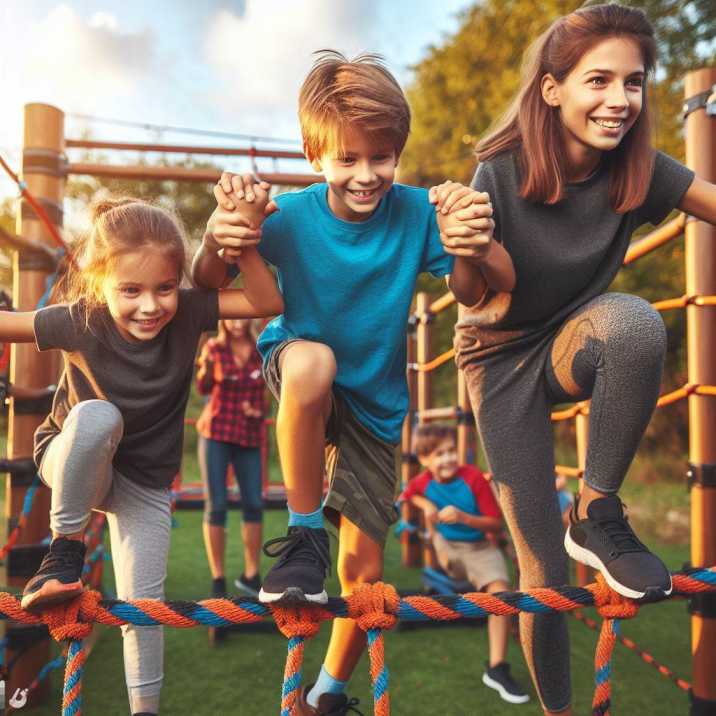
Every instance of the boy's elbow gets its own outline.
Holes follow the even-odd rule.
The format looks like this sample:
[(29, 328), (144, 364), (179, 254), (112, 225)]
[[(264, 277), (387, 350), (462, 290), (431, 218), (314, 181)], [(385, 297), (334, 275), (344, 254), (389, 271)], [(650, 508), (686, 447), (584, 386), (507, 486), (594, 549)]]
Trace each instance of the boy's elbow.
[(284, 303), (283, 298), (279, 295), (266, 303), (263, 307), (263, 309), (258, 317), (268, 317), (280, 315), (284, 312)]

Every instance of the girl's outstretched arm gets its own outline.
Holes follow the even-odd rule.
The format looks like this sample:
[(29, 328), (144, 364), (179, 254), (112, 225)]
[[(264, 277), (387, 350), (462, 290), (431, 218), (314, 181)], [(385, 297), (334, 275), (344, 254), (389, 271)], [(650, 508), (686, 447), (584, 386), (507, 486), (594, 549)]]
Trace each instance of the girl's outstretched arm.
[(0, 311), (0, 342), (25, 343), (35, 341), (34, 322), (36, 311), (26, 312)]
[(260, 317), (277, 315), (283, 312), (284, 308), (283, 298), (277, 286), (274, 276), (255, 248), (244, 248), (238, 260), (239, 267), (243, 278), (243, 289), (226, 289), (219, 292), (219, 315), (221, 319)]
[(690, 215), (707, 222), (716, 225), (716, 184), (711, 183), (696, 176), (678, 206), (678, 208)]

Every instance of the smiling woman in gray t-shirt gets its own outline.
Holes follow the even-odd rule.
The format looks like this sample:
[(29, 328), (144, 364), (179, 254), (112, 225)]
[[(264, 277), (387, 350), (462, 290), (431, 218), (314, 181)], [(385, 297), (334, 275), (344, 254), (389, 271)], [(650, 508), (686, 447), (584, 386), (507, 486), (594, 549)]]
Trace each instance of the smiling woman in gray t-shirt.
[[(465, 374), (479, 431), (518, 554), (522, 588), (565, 584), (569, 578), (565, 547), (571, 556), (600, 570), (610, 587), (630, 598), (664, 596), (673, 589), (668, 569), (637, 538), (626, 519), (617, 494), (657, 400), (666, 341), (663, 321), (650, 305), (638, 297), (606, 292), (621, 266), (633, 232), (645, 223), (659, 224), (675, 207), (716, 224), (716, 187), (696, 177), (690, 169), (651, 148), (645, 84), (655, 62), (654, 32), (642, 11), (613, 4), (583, 8), (557, 21), (536, 43), (528, 62), (522, 87), (502, 122), (478, 147), (479, 164), (472, 186), (491, 195), (495, 238), (510, 254), (517, 278), (514, 291), (498, 293), (486, 288), (457, 325), (455, 344), (458, 364)], [(569, 644), (563, 615), (521, 615), (522, 646), (545, 713), (570, 714)], [(590, 399), (590, 435), (582, 494), (565, 535), (556, 499), (551, 409), (554, 404)], [(486, 283), (476, 274), (476, 287)]]

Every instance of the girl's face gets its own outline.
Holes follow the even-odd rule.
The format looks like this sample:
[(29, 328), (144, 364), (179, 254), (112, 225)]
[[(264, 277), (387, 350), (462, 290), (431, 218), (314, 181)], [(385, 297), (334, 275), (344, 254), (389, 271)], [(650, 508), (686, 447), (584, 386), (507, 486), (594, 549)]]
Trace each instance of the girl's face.
[(179, 273), (176, 261), (160, 252), (151, 250), (140, 250), (120, 255), (115, 262), (112, 270), (104, 281), (103, 292), (110, 313), (121, 335), (128, 341), (143, 341), (152, 339), (171, 321), (177, 311), (178, 301)]
[(635, 40), (627, 37), (612, 37), (601, 42), (583, 55), (577, 64), (560, 84), (549, 74), (542, 79), (542, 92), (544, 100), (550, 105), (559, 109), (570, 159), (578, 163), (586, 157), (616, 148), (635, 122), (642, 108), (645, 78), (644, 62), (639, 46)]
[(229, 320), (224, 320), (224, 326), (228, 335), (233, 338), (239, 338), (248, 336), (251, 322), (251, 319), (231, 319)]

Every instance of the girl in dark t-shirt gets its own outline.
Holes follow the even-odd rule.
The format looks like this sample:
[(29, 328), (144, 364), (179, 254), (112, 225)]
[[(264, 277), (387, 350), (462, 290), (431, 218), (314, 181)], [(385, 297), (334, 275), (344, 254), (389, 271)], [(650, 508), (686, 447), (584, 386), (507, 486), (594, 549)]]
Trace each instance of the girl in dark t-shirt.
[[(117, 589), (119, 599), (163, 598), (171, 526), (170, 485), (181, 461), (183, 418), (193, 373), (194, 358), (201, 333), (214, 328), (219, 318), (240, 318), (278, 314), (284, 306), (272, 275), (255, 250), (244, 251), (239, 260), (251, 278), (244, 290), (210, 291), (180, 289), (186, 259), (183, 235), (175, 219), (166, 211), (138, 200), (122, 199), (95, 204), (92, 230), (77, 250), (63, 290), (69, 305), (55, 305), (33, 312), (3, 313), (0, 322), (0, 341), (35, 342), (40, 350), (61, 349), (64, 366), (51, 413), (35, 434), (35, 456), (43, 482), (52, 488), (50, 522), (53, 540), (40, 568), (24, 587), (22, 607), (35, 612), (77, 596), (82, 590), (81, 576), (85, 552), (83, 537), (92, 509), (107, 513)], [(125, 674), (132, 714), (157, 715), (163, 674), (162, 627), (137, 627), (123, 626)]]
[[(659, 223), (675, 208), (716, 224), (716, 187), (650, 146), (646, 80), (654, 67), (656, 50), (653, 29), (641, 10), (612, 4), (582, 8), (556, 21), (529, 52), (522, 86), (503, 120), (478, 146), (479, 165), (472, 186), (491, 195), (495, 238), (510, 254), (516, 274), (516, 288), (507, 294), (491, 291), (476, 269), (474, 291), (457, 299), (470, 306), (456, 327), (457, 364), (464, 370), (482, 442), (499, 490), (502, 508), (516, 544), (523, 588), (564, 584), (569, 580), (565, 547), (572, 557), (599, 569), (613, 589), (632, 598), (670, 594), (672, 586), (668, 569), (637, 538), (626, 519), (617, 494), (657, 400), (666, 339), (662, 319), (648, 303), (634, 296), (606, 292), (622, 263), (632, 232), (644, 223)], [(521, 641), (545, 712), (571, 715), (568, 635), (563, 615), (521, 615)], [(582, 493), (565, 536), (555, 491), (553, 438), (549, 412), (554, 404), (590, 398), (590, 435)]]

